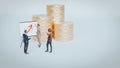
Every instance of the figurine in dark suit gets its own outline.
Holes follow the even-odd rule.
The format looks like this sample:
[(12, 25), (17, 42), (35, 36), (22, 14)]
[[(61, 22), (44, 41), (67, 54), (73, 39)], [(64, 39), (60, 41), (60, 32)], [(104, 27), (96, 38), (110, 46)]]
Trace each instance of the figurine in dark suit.
[(28, 38), (27, 31), (28, 30), (25, 30), (23, 36), (24, 48), (24, 53), (27, 54), (28, 54), (27, 49), (28, 51), (29, 40), (32, 38)]

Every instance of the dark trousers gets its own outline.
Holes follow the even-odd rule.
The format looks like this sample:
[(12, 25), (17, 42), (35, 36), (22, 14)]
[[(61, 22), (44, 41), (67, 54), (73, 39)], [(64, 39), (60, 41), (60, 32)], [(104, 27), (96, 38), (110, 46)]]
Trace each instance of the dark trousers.
[(46, 47), (47, 45), (47, 50), (45, 51), (48, 51), (49, 49), (48, 45), (49, 46), (50, 45), (50, 51), (52, 51), (52, 42), (47, 41)]
[(27, 53), (28, 47), (28, 42), (24, 41), (24, 53)]

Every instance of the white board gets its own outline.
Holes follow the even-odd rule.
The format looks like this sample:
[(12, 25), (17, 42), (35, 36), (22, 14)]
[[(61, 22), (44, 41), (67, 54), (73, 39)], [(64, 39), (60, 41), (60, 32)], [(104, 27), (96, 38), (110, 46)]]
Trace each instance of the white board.
[(27, 22), (21, 22), (19, 23), (20, 27), (20, 35), (22, 36), (24, 32), (24, 30), (30, 31), (26, 34), (29, 36), (33, 36), (36, 35), (37, 29), (36, 25), (37, 27), (37, 22), (29, 21), (25, 21)]

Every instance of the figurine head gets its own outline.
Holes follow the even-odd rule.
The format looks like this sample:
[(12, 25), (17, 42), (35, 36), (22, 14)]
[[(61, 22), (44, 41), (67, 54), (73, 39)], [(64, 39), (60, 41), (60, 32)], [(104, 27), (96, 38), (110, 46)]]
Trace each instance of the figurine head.
[(37, 24), (37, 26), (40, 26), (40, 24)]
[(49, 32), (53, 31), (49, 28), (48, 31)]
[(24, 33), (27, 33), (27, 30), (24, 30)]

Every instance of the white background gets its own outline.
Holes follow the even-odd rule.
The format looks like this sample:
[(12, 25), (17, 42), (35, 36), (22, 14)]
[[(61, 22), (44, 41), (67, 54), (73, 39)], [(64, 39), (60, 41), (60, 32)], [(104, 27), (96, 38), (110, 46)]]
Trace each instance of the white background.
[[(120, 68), (120, 1), (118, 0), (0, 0), (0, 68)], [(72, 21), (74, 24), (74, 40), (69, 42), (62, 42), (54, 41), (53, 39), (53, 53), (48, 53), (44, 52), (45, 50), (45, 44), (47, 43), (43, 43), (41, 48), (38, 48), (37, 43), (31, 40), (29, 46), (29, 55), (25, 55), (23, 51), (23, 46), (21, 49), (20, 46), (21, 39), (20, 37), (19, 22), (24, 21), (28, 21), (32, 20), (32, 16), (38, 14), (46, 14), (46, 5), (48, 4), (61, 4), (65, 5), (65, 20), (68, 21)]]

